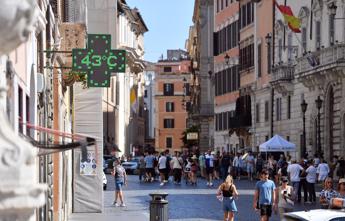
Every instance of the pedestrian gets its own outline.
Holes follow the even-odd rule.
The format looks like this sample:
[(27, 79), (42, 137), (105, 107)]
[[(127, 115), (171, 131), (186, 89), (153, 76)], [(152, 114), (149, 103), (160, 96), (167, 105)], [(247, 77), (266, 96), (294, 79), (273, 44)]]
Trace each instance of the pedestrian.
[[(115, 185), (115, 199), (112, 205), (124, 207), (126, 206), (124, 202), (124, 197), (123, 193), (122, 188), (123, 185), (127, 185), (127, 177), (125, 169), (121, 166), (120, 158), (119, 160), (118, 158), (114, 160), (114, 168), (112, 172), (113, 177), (114, 175)], [(121, 204), (118, 204), (118, 199), (120, 200)]]
[(298, 195), (299, 185), (300, 185), (300, 175), (301, 173), (304, 169), (300, 164), (296, 163), (296, 160), (292, 160), (291, 164), (288, 166), (287, 171), (289, 175), (291, 183), (295, 192), (294, 193), (295, 197), (297, 194), (298, 196), (298, 202), (302, 201), (301, 200), (301, 195)]
[(338, 162), (338, 166), (337, 175), (339, 178), (345, 178), (345, 162), (344, 157), (340, 157)]
[(294, 193), (293, 188), (292, 186), (288, 185), (288, 181), (287, 177), (283, 177), (281, 180), (281, 187), (280, 185), (277, 189), (277, 200), (280, 219), (283, 220), (283, 214), (288, 212), (292, 212), (294, 207), (294, 201), (295, 197)]
[(170, 171), (171, 173), (171, 168), (170, 163), (172, 158), (171, 157), (168, 148), (165, 152), (166, 160), (166, 164), (165, 177), (165, 181), (167, 182), (169, 181)]
[(218, 150), (215, 154), (214, 150), (213, 152), (210, 153), (214, 156), (213, 157), (214, 174), (213, 178), (219, 180), (220, 178), (219, 179), (220, 169), (220, 153)]
[(240, 180), (241, 172), (241, 158), (240, 153), (236, 153), (238, 154), (234, 157), (233, 164), (233, 166), (235, 170), (235, 175), (238, 180)]
[(260, 179), (260, 175), (263, 168), (264, 162), (264, 161), (261, 156), (260, 153), (258, 153), (255, 165), (256, 165), (256, 177)]
[(228, 174), (228, 172), (230, 164), (230, 157), (228, 152), (224, 152), (221, 157), (221, 169), (220, 167), (221, 173), (221, 177), (224, 181), (225, 180)]
[(330, 202), (332, 198), (336, 198), (338, 195), (338, 194), (333, 188), (333, 182), (332, 178), (328, 177), (327, 177), (324, 182), (324, 187), (322, 191), (320, 192), (320, 196), (319, 201), (322, 209), (328, 209), (330, 204)]
[(197, 160), (199, 159), (195, 156), (197, 155), (193, 155), (193, 157), (191, 159), (191, 185), (195, 185), (196, 187), (197, 183), (197, 175), (198, 165)]
[(223, 202), (224, 220), (225, 221), (233, 221), (234, 219), (234, 212), (237, 212), (237, 208), (235, 202), (235, 198), (237, 198), (239, 194), (234, 183), (233, 184), (233, 179), (231, 175), (228, 175), (225, 180), (225, 182), (221, 184), (218, 188), (217, 194), (218, 196), (222, 195), (223, 199), (222, 204)]
[(213, 182), (214, 165), (213, 158), (214, 160), (212, 153), (211, 155), (211, 150), (208, 150), (208, 152), (205, 157), (205, 162), (207, 178), (207, 186), (213, 186), (212, 180)]
[(303, 188), (303, 190), (304, 203), (306, 203), (308, 200), (307, 182), (306, 179), (307, 173), (305, 171), (307, 168), (306, 161), (305, 163), (304, 159), (301, 159), (300, 164), (301, 165), (303, 169), (300, 173), (300, 182), (298, 190), (298, 200), (300, 203), (301, 199), (301, 192)]
[(340, 178), (342, 179), (339, 179), (337, 190), (338, 192), (338, 196), (336, 197), (340, 198), (345, 199), (345, 178)]
[(145, 162), (146, 178), (146, 182), (153, 182), (155, 174), (154, 164), (155, 158), (152, 153), (147, 152), (145, 158), (144, 157)]
[(254, 168), (254, 164), (255, 162), (254, 157), (251, 150), (250, 152), (249, 150), (248, 155), (246, 158), (246, 163), (248, 176), (248, 180), (251, 180), (252, 182), (253, 178)]
[(143, 154), (141, 154), (139, 158), (139, 181), (141, 182), (143, 177), (145, 176), (145, 158)]
[(199, 164), (201, 176), (202, 178), (206, 178), (206, 173), (205, 160), (205, 156), (204, 154), (200, 154), (199, 159)]
[(287, 170), (288, 166), (288, 164), (285, 160), (285, 162), (283, 162), (282, 166), (278, 171), (278, 177), (279, 183), (282, 179), (287, 178), (288, 180), (288, 174)]
[(328, 177), (330, 170), (328, 165), (326, 161), (323, 161), (325, 160), (321, 158), (320, 161), (319, 165), (317, 167), (318, 181), (320, 182), (324, 182), (327, 177)]
[(308, 166), (306, 170), (307, 176), (306, 175), (307, 186), (309, 202), (313, 203), (316, 202), (315, 184), (317, 179), (317, 175), (316, 174), (317, 170), (314, 166), (314, 164), (312, 160), (308, 161)]
[(256, 183), (254, 197), (253, 204), (253, 208), (256, 210), (260, 210), (260, 220), (263, 221), (268, 221), (272, 213), (272, 209), (277, 212), (276, 195), (276, 187), (273, 181), (269, 179), (269, 172), (265, 169), (264, 168), (261, 172), (261, 180)]
[(165, 152), (162, 152), (161, 155), (158, 160), (158, 167), (160, 175), (160, 182), (161, 180), (160, 186), (162, 186), (167, 182), (166, 180), (166, 176), (165, 176), (167, 168), (166, 169), (167, 159), (165, 155)]
[(180, 156), (180, 153), (177, 151), (176, 151), (174, 156), (171, 161), (173, 171), (174, 181), (175, 184), (181, 184), (181, 180), (183, 165), (183, 160)]

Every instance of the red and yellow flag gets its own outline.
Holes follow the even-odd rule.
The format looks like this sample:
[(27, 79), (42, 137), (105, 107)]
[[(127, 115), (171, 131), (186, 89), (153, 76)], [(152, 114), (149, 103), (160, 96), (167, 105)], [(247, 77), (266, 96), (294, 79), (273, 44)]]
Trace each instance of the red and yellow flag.
[(287, 23), (289, 28), (294, 32), (296, 33), (300, 33), (301, 32), (300, 27), (301, 27), (301, 23), (300, 19), (294, 16), (292, 11), (290, 7), (289, 6), (279, 5), (278, 4), (275, 0), (274, 2), (275, 4), (281, 13), (283, 14), (285, 22)]

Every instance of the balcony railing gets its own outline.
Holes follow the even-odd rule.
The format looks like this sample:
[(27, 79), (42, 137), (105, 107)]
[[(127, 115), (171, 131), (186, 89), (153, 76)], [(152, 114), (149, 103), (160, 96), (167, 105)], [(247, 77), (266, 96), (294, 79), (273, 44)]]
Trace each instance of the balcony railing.
[(290, 81), (294, 79), (294, 71), (295, 69), (293, 65), (291, 64), (282, 64), (273, 68), (273, 70), (271, 82), (280, 81)]
[(193, 106), (191, 115), (196, 117), (203, 116), (213, 116), (214, 114), (214, 105), (210, 104), (202, 104), (199, 106)]
[(229, 124), (230, 122), (229, 128), (240, 128), (247, 127), (251, 126), (252, 122), (251, 121), (251, 116), (244, 115), (242, 116), (238, 116), (232, 117), (231, 116), (230, 121)]
[(311, 71), (318, 68), (324, 67), (328, 65), (332, 65), (341, 62), (345, 62), (345, 44), (336, 44), (336, 45), (326, 48), (321, 49), (321, 50), (310, 53), (302, 57), (297, 59), (297, 64), (295, 68), (295, 73), (298, 75)]

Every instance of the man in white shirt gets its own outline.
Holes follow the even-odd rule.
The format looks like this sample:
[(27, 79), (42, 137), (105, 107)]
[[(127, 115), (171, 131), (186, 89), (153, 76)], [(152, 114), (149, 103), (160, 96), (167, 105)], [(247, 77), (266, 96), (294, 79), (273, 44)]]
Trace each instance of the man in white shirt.
[(213, 186), (212, 179), (213, 181), (214, 164), (213, 160), (214, 160), (212, 153), (211, 155), (211, 150), (208, 150), (208, 152), (205, 156), (205, 162), (207, 178), (207, 186)]
[(160, 157), (159, 158), (158, 163), (158, 167), (160, 174), (161, 181), (160, 186), (163, 186), (165, 182), (168, 182), (165, 180), (166, 168), (167, 159), (165, 155), (165, 152), (162, 152)]
[(307, 187), (309, 198), (309, 202), (316, 202), (315, 184), (316, 183), (317, 173), (317, 169), (314, 167), (313, 162), (314, 161), (308, 161), (308, 167), (306, 170), (307, 175), (306, 177), (307, 183)]
[(246, 163), (248, 176), (248, 180), (252, 180), (251, 181), (253, 180), (254, 166), (255, 162), (254, 155), (253, 157), (251, 150), (250, 152), (249, 150), (248, 155), (246, 158)]
[(320, 163), (317, 168), (318, 180), (318, 181), (323, 183), (326, 178), (327, 178), (330, 171), (328, 164), (322, 159), (321, 158)]
[(303, 168), (300, 164), (296, 163), (296, 160), (293, 160), (291, 164), (288, 166), (287, 171), (289, 175), (291, 183), (293, 187), (295, 196), (299, 195), (298, 194), (298, 191), (300, 183), (300, 174), (303, 170)]

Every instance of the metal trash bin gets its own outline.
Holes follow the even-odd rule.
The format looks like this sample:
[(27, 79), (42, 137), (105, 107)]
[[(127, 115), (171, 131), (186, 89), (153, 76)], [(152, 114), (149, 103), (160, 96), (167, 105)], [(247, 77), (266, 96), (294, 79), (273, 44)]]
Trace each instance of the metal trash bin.
[(150, 193), (152, 194), (148, 194), (152, 197), (152, 200), (150, 202), (150, 221), (168, 221), (168, 202), (165, 198), (169, 195), (166, 193)]

